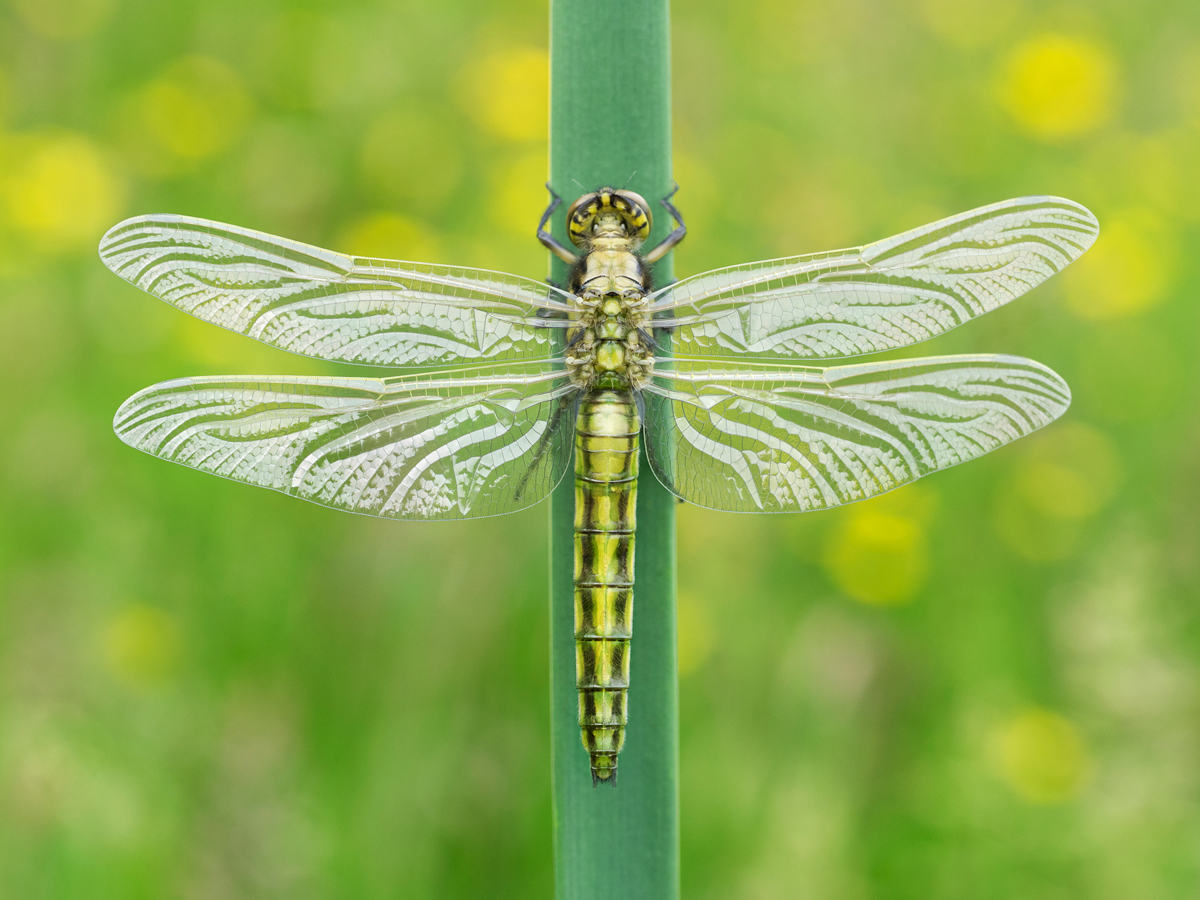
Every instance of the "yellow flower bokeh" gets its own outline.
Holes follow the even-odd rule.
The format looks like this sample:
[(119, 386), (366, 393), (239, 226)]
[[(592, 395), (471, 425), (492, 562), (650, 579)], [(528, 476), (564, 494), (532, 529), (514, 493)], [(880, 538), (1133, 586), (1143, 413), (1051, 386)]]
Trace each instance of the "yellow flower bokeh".
[(12, 161), (9, 171), (0, 176), (10, 221), (15, 228), (52, 250), (74, 250), (93, 245), (119, 214), (124, 202), (125, 186), (104, 151), (85, 135), (66, 133), (25, 138), (15, 141), (9, 155)]
[(344, 229), (336, 243), (337, 247), (344, 252), (360, 256), (425, 262), (436, 261), (440, 256), (440, 243), (430, 227), (411, 218), (388, 212), (380, 212), (367, 215), (353, 222)]
[(128, 142), (132, 160), (147, 175), (170, 174), (182, 164), (189, 164), (215, 157), (231, 147), (242, 134), (252, 115), (253, 103), (239, 76), (230, 66), (212, 57), (189, 56), (174, 63), (159, 77), (144, 86), (132, 97), (127, 114)]
[(1049, 804), (1065, 802), (1075, 797), (1086, 783), (1091, 767), (1086, 744), (1076, 728), (1067, 718), (1044, 709), (1030, 708), (1015, 716), (998, 729), (994, 736), (994, 757), (999, 773), (1008, 786), (1026, 801), (1036, 804)]
[(489, 175), (489, 190), (487, 195), (490, 221), (514, 236), (532, 240), (532, 233), (549, 199), (545, 186), (549, 164), (547, 150), (543, 147), (499, 163)]
[(1021, 129), (1039, 140), (1058, 141), (1083, 135), (1106, 123), (1113, 113), (1117, 83), (1115, 62), (1107, 51), (1095, 42), (1082, 38), (1051, 34), (1043, 34), (1025, 41), (1014, 48), (1007, 59), (998, 89), (999, 99)]
[(142, 604), (136, 604), (125, 608), (109, 621), (103, 633), (104, 658), (110, 670), (123, 681), (138, 687), (153, 687), (166, 681), (176, 669), (180, 651), (180, 636), (178, 627), (172, 617), (158, 608)]
[(1177, 265), (1178, 251), (1174, 234), (1152, 211), (1134, 211), (1105, 218), (1101, 235), (1093, 249), (1063, 275), (1067, 307), (1079, 318), (1091, 321), (1111, 320), (1137, 314), (1161, 302), (1171, 286)]
[(490, 134), (514, 142), (544, 141), (547, 131), (549, 96), (549, 56), (545, 50), (530, 48), (504, 48), (485, 53), (468, 65), (461, 77), (460, 100), (466, 111), (480, 128)]
[(825, 549), (824, 565), (831, 579), (847, 596), (869, 605), (886, 606), (902, 604), (912, 599), (925, 582), (929, 568), (928, 542), (923, 524), (916, 517), (878, 510), (873, 506), (859, 504), (833, 534)]
[(996, 529), (1006, 545), (1025, 558), (1041, 561), (1063, 558), (1075, 549), (1079, 541), (1081, 523), (1101, 510), (1113, 499), (1122, 478), (1119, 457), (1111, 439), (1101, 432), (1081, 422), (1060, 422), (1026, 442), (1012, 475), (999, 486), (995, 514)]

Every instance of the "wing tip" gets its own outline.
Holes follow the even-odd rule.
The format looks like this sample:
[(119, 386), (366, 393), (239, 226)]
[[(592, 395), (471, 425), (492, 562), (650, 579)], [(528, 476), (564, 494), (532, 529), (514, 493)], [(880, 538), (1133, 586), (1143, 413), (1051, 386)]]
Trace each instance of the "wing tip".
[(131, 407), (131, 403), (137, 395), (133, 395), (122, 402), (113, 415), (112, 426), (115, 435), (124, 443), (131, 446), (130, 442), (126, 437), (126, 432), (124, 428), (124, 423), (128, 416)]
[(1058, 209), (1060, 215), (1069, 210), (1076, 218), (1072, 224), (1074, 229), (1080, 236), (1073, 248), (1060, 247), (1071, 263), (1082, 256), (1094, 243), (1099, 236), (1100, 226), (1097, 216), (1086, 206), (1069, 198), (1053, 195), (1030, 195), (994, 204), (993, 208), (1000, 209), (1010, 206), (1035, 205), (1047, 210)]
[[(1077, 259), (1092, 246), (1099, 234), (1099, 221), (1092, 211), (1076, 201), (1059, 196), (1047, 195), (1027, 195), (999, 201), (966, 211), (874, 242), (863, 247), (863, 259), (868, 263), (900, 251), (920, 236), (951, 231), (975, 220), (1020, 210), (1024, 215), (1026, 225), (1038, 223), (1043, 227), (1059, 226), (1063, 229), (1062, 238), (1054, 243), (1067, 260), (1059, 270)], [(1056, 215), (1060, 221), (1046, 221)]]
[(1032, 429), (1030, 433), (1052, 423), (1063, 415), (1070, 407), (1073, 397), (1069, 384), (1062, 376), (1045, 363), (1026, 357), (1008, 354), (983, 354), (962, 356), (961, 359), (977, 359), (984, 360), (990, 357), (992, 360), (1016, 366), (1036, 369), (1045, 380), (1049, 389), (1058, 395), (1048, 400), (1054, 405), (1046, 409), (1047, 419)]
[(114, 413), (112, 426), (115, 433), (123, 442), (137, 449), (143, 449), (130, 439), (129, 434), (131, 430), (130, 421), (138, 415), (146, 398), (160, 392), (165, 388), (173, 388), (187, 383), (191, 379), (175, 379), (158, 383), (145, 387), (126, 398), (120, 405)]
[(111, 251), (114, 245), (119, 242), (119, 235), (128, 229), (130, 225), (145, 217), (128, 217), (111, 226), (103, 235), (99, 241), (97, 251), (100, 259), (109, 269), (120, 274), (115, 266)]
[(133, 449), (157, 455), (145, 447), (135, 436), (135, 422), (142, 412), (141, 407), (143, 399), (157, 389), (161, 385), (153, 385), (137, 392), (124, 400), (114, 413), (112, 424), (114, 434), (125, 444)]
[(126, 235), (130, 232), (144, 231), (146, 225), (166, 225), (184, 223), (199, 225), (213, 224), (206, 220), (166, 213), (152, 213), (128, 217), (111, 226), (100, 239), (98, 246), (98, 254), (102, 262), (115, 273), (124, 277), (115, 258), (115, 248), (123, 243)]

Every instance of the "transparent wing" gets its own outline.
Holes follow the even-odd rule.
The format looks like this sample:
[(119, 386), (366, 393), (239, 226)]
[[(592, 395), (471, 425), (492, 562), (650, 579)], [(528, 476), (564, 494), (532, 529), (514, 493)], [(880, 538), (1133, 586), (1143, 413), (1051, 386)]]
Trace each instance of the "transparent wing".
[(553, 355), (553, 328), (565, 325), (569, 295), (535, 280), (485, 270), (353, 257), (267, 234), (207, 220), (173, 215), (152, 215), (128, 219), (113, 227), (100, 242), (100, 257), (110, 269), (133, 284), (199, 318), (291, 352), (324, 359), (379, 366), (456, 365), (493, 361), (546, 358)]
[(983, 207), (863, 247), (726, 268), (685, 279), (656, 293), (651, 309), (656, 327), (670, 327), (675, 354), (771, 359), (844, 357), (892, 349), (925, 340), (1007, 303), (1061, 270), (1089, 248), (1098, 234), (1097, 220), (1087, 209), (1071, 201), (1053, 197), (1025, 197)]
[(1065, 382), (1046, 366), (1020, 357), (981, 355), (936, 357), (826, 368), (678, 363), (677, 371), (655, 372), (655, 383), (646, 387), (646, 433), (650, 464), (661, 482), (680, 497), (703, 507), (744, 512), (791, 512), (827, 508), (880, 494), (927, 474), (979, 456), (1044, 426), (1067, 410), (1071, 396)]
[(156, 456), (238, 481), (266, 487), (337, 509), (397, 519), (453, 519), (481, 517), (520, 510), (543, 500), (563, 476), (570, 462), (574, 424), (570, 414), (577, 389), (559, 372), (512, 366), (442, 377), (405, 377), (388, 379), (251, 376), (187, 378), (154, 385), (129, 398), (115, 414), (114, 430), (125, 443)]

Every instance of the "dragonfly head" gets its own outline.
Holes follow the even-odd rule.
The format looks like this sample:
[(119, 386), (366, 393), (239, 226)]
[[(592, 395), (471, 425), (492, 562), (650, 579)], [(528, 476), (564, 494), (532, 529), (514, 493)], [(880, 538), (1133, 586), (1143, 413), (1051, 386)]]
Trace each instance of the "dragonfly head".
[(608, 230), (614, 228), (623, 231), (625, 236), (640, 243), (648, 237), (652, 224), (652, 217), (647, 201), (638, 194), (631, 191), (602, 188), (598, 191), (583, 195), (573, 203), (567, 212), (568, 233), (572, 242), (579, 247), (593, 238), (599, 229)]

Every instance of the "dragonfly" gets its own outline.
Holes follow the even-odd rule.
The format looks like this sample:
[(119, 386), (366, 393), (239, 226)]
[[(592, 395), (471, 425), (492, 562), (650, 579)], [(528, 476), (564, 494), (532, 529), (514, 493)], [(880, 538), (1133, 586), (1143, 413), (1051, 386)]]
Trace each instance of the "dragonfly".
[(1071, 200), (1041, 195), (1001, 201), (860, 247), (726, 267), (654, 288), (649, 269), (686, 235), (686, 227), (670, 196), (661, 200), (676, 228), (651, 249), (652, 206), (634, 191), (602, 188), (579, 197), (565, 212), (570, 248), (546, 230), (560, 202), (556, 194), (537, 228), (538, 240), (572, 267), (566, 286), (480, 269), (358, 257), (231, 225), (180, 215), (144, 215), (119, 222), (101, 239), (100, 257), (116, 274), (186, 313), (281, 349), (319, 359), (406, 371), (374, 377), (214, 376), (167, 380), (132, 395), (115, 413), (114, 430), (128, 445), (172, 462), (349, 512), (406, 520), (454, 520), (512, 513), (542, 501), (573, 470), (575, 496), (574, 631), (581, 735), (594, 783), (615, 784), (627, 722), (640, 445), (655, 477), (681, 500), (720, 511), (779, 513), (825, 509), (875, 496), (998, 448), (1052, 422), (1068, 408), (1071, 392), (1061, 377), (1037, 361), (1010, 355), (961, 355), (824, 364), (922, 342), (1004, 305), (1058, 272), (1085, 252), (1099, 234), (1095, 215)]

